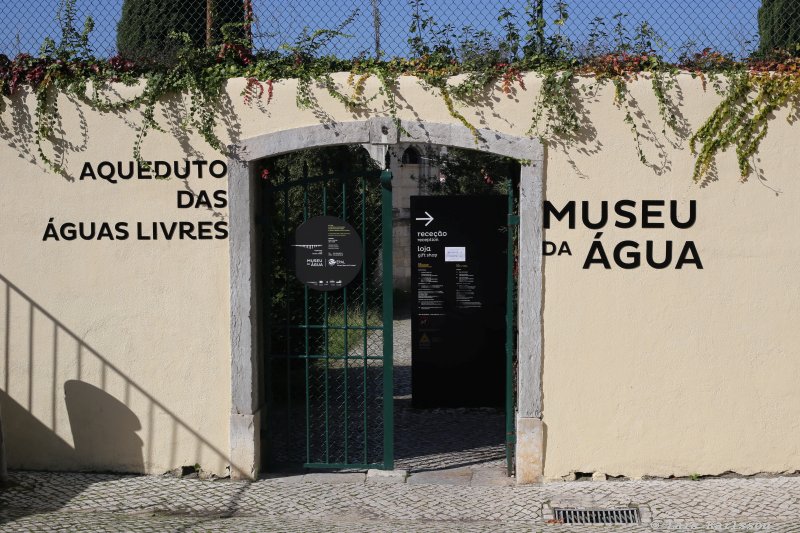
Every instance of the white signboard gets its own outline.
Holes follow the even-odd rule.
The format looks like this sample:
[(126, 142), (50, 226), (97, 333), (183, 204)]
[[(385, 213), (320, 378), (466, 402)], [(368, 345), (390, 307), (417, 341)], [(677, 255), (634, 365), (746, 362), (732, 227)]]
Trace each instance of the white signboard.
[(462, 262), (466, 261), (466, 256), (465, 247), (445, 247), (445, 262)]

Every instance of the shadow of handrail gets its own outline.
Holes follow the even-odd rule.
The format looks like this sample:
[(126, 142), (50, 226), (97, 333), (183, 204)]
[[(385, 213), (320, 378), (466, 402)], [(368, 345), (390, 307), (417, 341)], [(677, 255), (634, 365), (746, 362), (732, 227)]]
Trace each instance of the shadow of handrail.
[[(229, 455), (204, 438), (199, 432), (180, 419), (173, 411), (138, 384), (129, 378), (116, 366), (104, 357), (72, 330), (1, 273), (0, 280), (5, 286), (4, 295), (5, 304), (4, 371), (4, 391), (9, 391), (11, 348), (10, 344), (11, 326), (11, 298), (12, 292), (25, 301), (29, 305), (28, 373), (27, 377), (28, 385), (27, 411), (32, 411), (32, 398), (35, 380), (35, 367), (33, 363), (33, 324), (34, 310), (52, 322), (54, 336), (52, 377), (53, 381), (51, 404), (52, 413), (50, 430), (55, 432), (57, 420), (56, 412), (57, 398), (56, 370), (58, 350), (58, 331), (64, 332), (77, 343), (77, 379), (81, 379), (84, 353), (92, 356), (101, 364), (99, 388), (106, 392), (107, 374), (112, 373), (124, 382), (125, 390), (123, 402), (125, 406), (130, 406), (130, 391), (134, 390), (147, 400), (146, 452), (148, 456), (148, 464), (153, 464), (150, 460), (152, 455), (155, 410), (159, 409), (171, 419), (172, 426), (170, 448), (171, 452), (170, 465), (176, 468), (174, 455), (178, 428), (182, 429), (195, 439), (197, 456), (201, 456), (201, 446), (213, 453), (233, 470), (244, 476), (249, 474), (231, 463)], [(7, 432), (7, 437), (15, 438)]]

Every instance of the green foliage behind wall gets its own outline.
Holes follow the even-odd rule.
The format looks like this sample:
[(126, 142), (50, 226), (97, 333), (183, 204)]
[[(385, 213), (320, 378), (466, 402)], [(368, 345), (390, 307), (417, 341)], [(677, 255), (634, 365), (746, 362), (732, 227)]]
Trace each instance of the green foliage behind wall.
[[(194, 47), (198, 48), (221, 43), (223, 38), (222, 29), (227, 24), (240, 24), (244, 22), (244, 9), (243, 0), (213, 0), (209, 2), (202, 0), (125, 0), (122, 9), (122, 15), (118, 26), (117, 43), (119, 54), (126, 58), (147, 63), (158, 57), (160, 63), (170, 64), (174, 61), (180, 45), (176, 40), (169, 37), (171, 33), (185, 33)], [(211, 42), (207, 42), (207, 8), (209, 4), (211, 8)]]
[(800, 0), (764, 0), (758, 14), (758, 23), (761, 39), (759, 49), (761, 53), (768, 53), (776, 49), (790, 49), (800, 44)]

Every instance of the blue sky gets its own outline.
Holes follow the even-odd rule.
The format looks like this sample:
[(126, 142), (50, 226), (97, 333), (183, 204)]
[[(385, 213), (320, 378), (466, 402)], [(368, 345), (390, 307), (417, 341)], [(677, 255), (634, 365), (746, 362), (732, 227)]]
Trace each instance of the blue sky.
[[(568, 0), (569, 21), (561, 29), (562, 33), (577, 42), (585, 42), (589, 32), (589, 25), (595, 17), (604, 17), (610, 29), (614, 13), (627, 13), (630, 26), (646, 19), (667, 44), (664, 54), (675, 56), (680, 46), (692, 39), (699, 50), (707, 46), (742, 56), (756, 44), (758, 0), (712, 0), (702, 1), (680, 0), (606, 0), (595, 2)], [(306, 0), (254, 0), (262, 45), (270, 47), (295, 40), (305, 26), (311, 29), (335, 27), (357, 9), (359, 16), (345, 31), (354, 35), (352, 39), (339, 39), (324, 51), (352, 57), (362, 51), (373, 51), (374, 45), (370, 0), (333, 0), (314, 2)], [(57, 37), (59, 33), (56, 17), (59, 0), (33, 0), (21, 1), (3, 0), (3, 17), (0, 23), (0, 52), (13, 56), (20, 52), (36, 53), (45, 36)], [(496, 17), (505, 5), (517, 14), (517, 22), (524, 29), (524, 0), (430, 0), (428, 4), (432, 15), (440, 25), (450, 24), (457, 30), (467, 25), (477, 28), (498, 29)], [(111, 55), (115, 48), (116, 25), (121, 12), (122, 0), (78, 0), (79, 20), (90, 13), (97, 22), (92, 41), (97, 56)], [(379, 0), (382, 16), (382, 47), (391, 55), (404, 55), (407, 51), (408, 28), (411, 20), (411, 8), (406, 0)], [(546, 18), (551, 21), (557, 18), (549, 0)]]

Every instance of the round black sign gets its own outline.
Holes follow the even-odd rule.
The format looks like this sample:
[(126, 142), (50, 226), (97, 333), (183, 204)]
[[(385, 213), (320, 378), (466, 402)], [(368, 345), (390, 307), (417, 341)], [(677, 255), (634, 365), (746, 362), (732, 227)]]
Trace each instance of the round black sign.
[(317, 216), (309, 219), (300, 225), (295, 232), (295, 242), (293, 246), (295, 250), (295, 270), (297, 278), (310, 288), (321, 291), (330, 291), (343, 288), (355, 278), (362, 266), (362, 243), (360, 237), (352, 226), (342, 219), (330, 216)]

